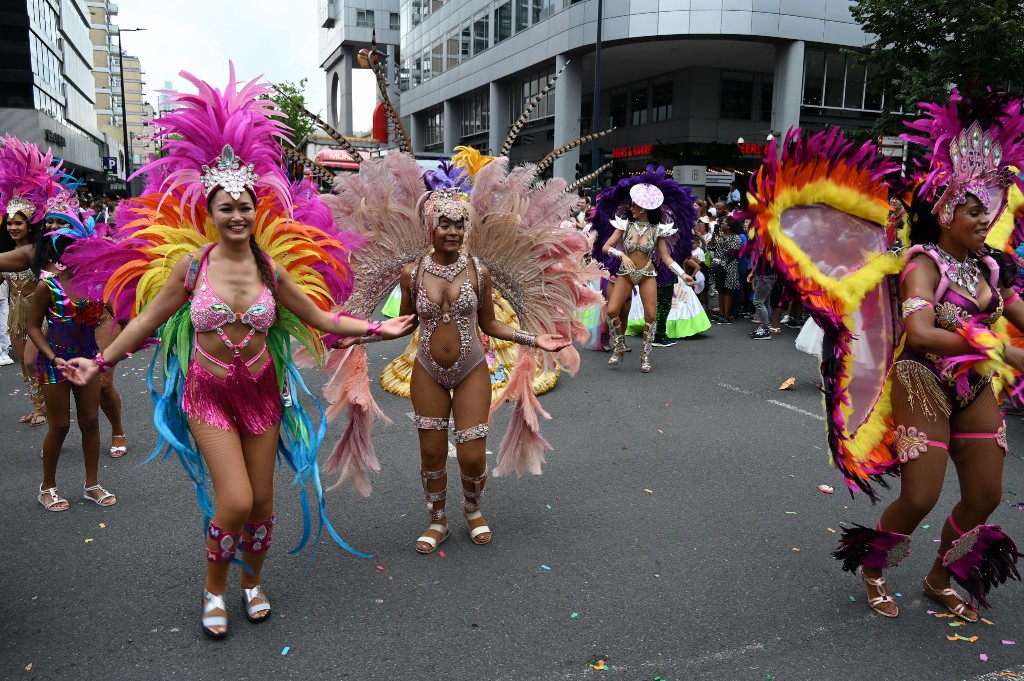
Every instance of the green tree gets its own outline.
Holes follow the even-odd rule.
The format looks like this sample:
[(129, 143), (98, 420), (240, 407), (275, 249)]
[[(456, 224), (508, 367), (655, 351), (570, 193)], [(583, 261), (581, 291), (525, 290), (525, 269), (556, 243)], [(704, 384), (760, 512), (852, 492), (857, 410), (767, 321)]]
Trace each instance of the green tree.
[(902, 116), (890, 113), (901, 109), (908, 115), (914, 115), (919, 101), (944, 101), (952, 84), (964, 89), (973, 84), (980, 90), (986, 86), (1020, 92), (1024, 77), (1024, 0), (855, 0), (849, 9), (866, 33), (877, 38), (860, 57), (861, 64), (876, 65), (875, 82), (886, 94), (886, 111), (874, 128), (877, 133), (903, 132)]
[(307, 79), (303, 78), (296, 84), (290, 81), (285, 81), (274, 85), (276, 90), (270, 97), (287, 116), (282, 120), (292, 129), (290, 147), (297, 143), (317, 128), (303, 111), (306, 101), (304, 93)]

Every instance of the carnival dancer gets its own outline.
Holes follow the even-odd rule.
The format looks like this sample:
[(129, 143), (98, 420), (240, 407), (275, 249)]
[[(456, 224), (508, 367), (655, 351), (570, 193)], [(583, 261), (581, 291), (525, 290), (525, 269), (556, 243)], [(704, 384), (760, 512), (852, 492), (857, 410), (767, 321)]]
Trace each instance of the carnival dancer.
[(8, 326), (12, 347), (21, 363), (22, 374), (32, 406), (31, 412), (19, 420), (36, 427), (46, 424), (46, 411), (36, 367), (36, 347), (28, 341), (28, 315), (37, 281), (31, 267), (37, 249), (43, 238), (43, 221), (46, 200), (60, 188), (58, 180), (61, 174), (50, 153), (43, 154), (37, 146), (8, 135), (0, 141), (0, 201), (4, 205), (3, 225), (0, 231), (0, 270), (9, 286), (9, 309)]
[(648, 166), (646, 173), (621, 180), (616, 186), (602, 192), (597, 201), (593, 227), (598, 233), (594, 256), (618, 275), (610, 286), (607, 305), (607, 321), (613, 341), (612, 356), (607, 362), (611, 365), (619, 364), (625, 349), (624, 329), (620, 318), (623, 308), (628, 302), (634, 286), (638, 287), (644, 310), (643, 347), (640, 354), (640, 368), (645, 374), (651, 371), (650, 355), (656, 327), (657, 281), (659, 263), (684, 283), (693, 279), (683, 271), (681, 263), (689, 257), (692, 240), (692, 229), (697, 217), (694, 197), (688, 188), (682, 187), (668, 175), (663, 167)]
[[(922, 104), (927, 116), (908, 125), (919, 133), (906, 138), (928, 147), (929, 171), (915, 189), (909, 216), (911, 247), (902, 259), (885, 252), (889, 189), (882, 178), (893, 169), (868, 144), (857, 150), (834, 131), (806, 138), (790, 133), (780, 162), (772, 161), (773, 148), (757, 181), (758, 236), (767, 247), (766, 254), (797, 290), (824, 333), (822, 370), (834, 460), (851, 486), (876, 498), (870, 482), (884, 483), (885, 473), (900, 473), (900, 496), (884, 512), (876, 527), (847, 527), (835, 555), (847, 571), (860, 571), (871, 610), (891, 618), (900, 612), (883, 574), (909, 554), (911, 534), (939, 500), (948, 459), (956, 466), (961, 496), (944, 524), (936, 558), (922, 585), (923, 593), (961, 619), (974, 623), (992, 587), (1018, 577), (1016, 545), (997, 525), (985, 524), (1000, 502), (1006, 439), (993, 382), (1003, 383), (1024, 367), (1024, 352), (1008, 344), (998, 332), (1001, 317), (1024, 324), (1024, 306), (1012, 290), (1014, 264), (984, 245), (992, 224), (1005, 216), (1007, 188), (1021, 180), (1006, 168), (1024, 163), (1024, 126), (1019, 103), (994, 93), (969, 100), (954, 91), (948, 105)], [(899, 288), (902, 327), (897, 323), (887, 276), (903, 270)], [(971, 603), (951, 587), (951, 578), (967, 590)]]
[[(64, 511), (70, 508), (69, 502), (59, 494), (56, 482), (56, 471), (63, 444), (70, 429), (72, 393), (75, 399), (77, 423), (81, 432), (85, 471), (83, 498), (105, 508), (116, 504), (117, 497), (98, 483), (99, 453), (99, 433), (98, 418), (99, 384), (95, 381), (80, 385), (71, 385), (61, 369), (73, 357), (94, 356), (98, 352), (95, 330), (103, 314), (103, 304), (97, 300), (80, 299), (68, 293), (74, 273), (61, 259), (73, 238), (57, 232), (51, 233), (37, 249), (32, 269), (38, 282), (29, 315), (28, 334), (38, 353), (36, 362), (44, 399), (48, 409), (48, 429), (43, 445), (43, 471), (38, 500), (47, 511)], [(64, 191), (47, 203), (46, 224), (60, 230), (70, 229), (79, 238), (88, 237), (90, 228), (73, 217), (73, 205), (78, 203), (69, 192)], [(73, 222), (75, 227), (65, 227)]]
[[(207, 574), (203, 600), (202, 631), (214, 639), (227, 634), (227, 609), (224, 598), (229, 565), (241, 547), (241, 594), (249, 621), (265, 622), (271, 607), (260, 575), (272, 538), (274, 468), (278, 453), (295, 470), (305, 503), (305, 484), (310, 481), (317, 492), (320, 521), (337, 543), (351, 551), (326, 520), (316, 454), (325, 424), (313, 422), (298, 398), (306, 387), (290, 359), (290, 336), (294, 336), (316, 357), (324, 351), (310, 327), (337, 334), (394, 337), (409, 332), (411, 319), (402, 317), (381, 324), (328, 313), (351, 290), (350, 253), (356, 238), (323, 231), (299, 218), (331, 217), (313, 195), (297, 200), (279, 164), (282, 152), (277, 140), (287, 137), (280, 109), (265, 97), (271, 89), (254, 81), (239, 86), (232, 66), (229, 83), (223, 92), (182, 71), (200, 93), (172, 95), (176, 110), (153, 122), (168, 154), (144, 166), (150, 182), (146, 195), (133, 201), (120, 227), (127, 235), (114, 243), (98, 240), (77, 243), (73, 257), (96, 264), (95, 283), (103, 285), (117, 318), (135, 317), (96, 360), (80, 358), (69, 361), (68, 377), (80, 385), (124, 358), (160, 327), (162, 331), (163, 389), (154, 395), (157, 411), (154, 418), (162, 441), (183, 462), (193, 479), (206, 522)], [(215, 511), (206, 489), (207, 475), (212, 479), (218, 502)], [(304, 533), (297, 551), (307, 543), (310, 517), (306, 510)]]

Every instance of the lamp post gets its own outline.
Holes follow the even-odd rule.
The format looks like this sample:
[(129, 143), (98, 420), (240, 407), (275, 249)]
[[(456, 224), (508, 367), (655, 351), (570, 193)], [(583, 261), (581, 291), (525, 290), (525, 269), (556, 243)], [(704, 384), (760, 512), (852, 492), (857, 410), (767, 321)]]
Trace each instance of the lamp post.
[[(600, 101), (602, 91), (601, 84), (603, 13), (603, 0), (597, 0), (597, 23), (596, 32), (594, 84), (590, 133), (603, 129), (599, 121), (601, 108)], [(603, 162), (600, 157), (599, 142), (594, 140), (591, 146), (591, 172), (595, 171)], [(599, 187), (600, 179), (594, 178), (595, 187)]]
[(133, 28), (125, 29), (118, 27), (117, 30), (118, 35), (119, 67), (121, 102), (121, 112), (123, 136), (123, 141), (125, 149), (125, 161), (124, 165), (126, 184), (126, 190), (130, 191), (129, 179), (131, 175), (132, 166), (131, 153), (131, 148), (129, 136), (127, 116), (127, 105), (125, 91), (124, 67), (123, 63), (125, 55), (122, 42), (121, 33), (126, 32), (132, 32), (145, 31), (145, 28)]

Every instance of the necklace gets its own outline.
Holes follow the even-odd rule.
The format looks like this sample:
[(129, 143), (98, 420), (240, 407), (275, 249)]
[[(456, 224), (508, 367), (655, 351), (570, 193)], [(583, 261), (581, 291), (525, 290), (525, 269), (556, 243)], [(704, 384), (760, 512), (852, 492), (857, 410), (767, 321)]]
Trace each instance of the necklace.
[(430, 274), (444, 279), (451, 283), (467, 266), (468, 260), (465, 254), (460, 253), (459, 257), (454, 263), (447, 265), (441, 265), (436, 263), (429, 255), (424, 258), (423, 263), (424, 271)]
[(646, 221), (634, 221), (636, 232), (638, 237), (642, 237), (650, 226), (650, 223)]
[(946, 276), (954, 283), (966, 289), (972, 297), (977, 298), (977, 288), (980, 272), (976, 259), (972, 258), (969, 252), (962, 262), (957, 259), (936, 245), (935, 247), (945, 267)]

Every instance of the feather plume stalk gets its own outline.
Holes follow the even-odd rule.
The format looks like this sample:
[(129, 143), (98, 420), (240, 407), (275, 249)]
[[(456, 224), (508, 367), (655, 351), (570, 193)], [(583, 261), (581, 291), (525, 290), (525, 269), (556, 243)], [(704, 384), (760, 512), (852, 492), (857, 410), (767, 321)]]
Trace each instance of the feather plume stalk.
[(304, 154), (293, 149), (285, 149), (285, 154), (287, 158), (309, 169), (313, 174), (326, 180), (332, 179), (336, 176), (331, 170), (311, 159)]
[(398, 131), (401, 139), (400, 146), (400, 150), (415, 158), (411, 141), (398, 113), (389, 95), (386, 79), (380, 65), (371, 60), (370, 65), (373, 71), (377, 81), (379, 91), (388, 114)]
[(558, 158), (569, 151), (584, 144), (598, 139), (612, 132), (617, 128), (613, 127), (603, 131), (586, 135), (575, 139), (554, 150), (541, 159), (537, 166), (537, 174), (541, 173)]
[(349, 154), (356, 163), (361, 163), (362, 159), (361, 155), (341, 133), (331, 126), (318, 115), (314, 113), (296, 100), (275, 87), (278, 93), (287, 98), (291, 101), (293, 105), (299, 108), (310, 118), (345, 151)]
[(607, 170), (612, 167), (613, 162), (608, 162), (592, 172), (568, 185), (565, 190), (568, 193), (574, 194), (581, 188), (589, 184)]
[(526, 107), (511, 127), (502, 145), (498, 154), (499, 157), (507, 156), (514, 142), (529, 116), (540, 102), (554, 86), (558, 78), (570, 62), (567, 60), (561, 69), (556, 73), (549, 80), (543, 89), (531, 99)]

